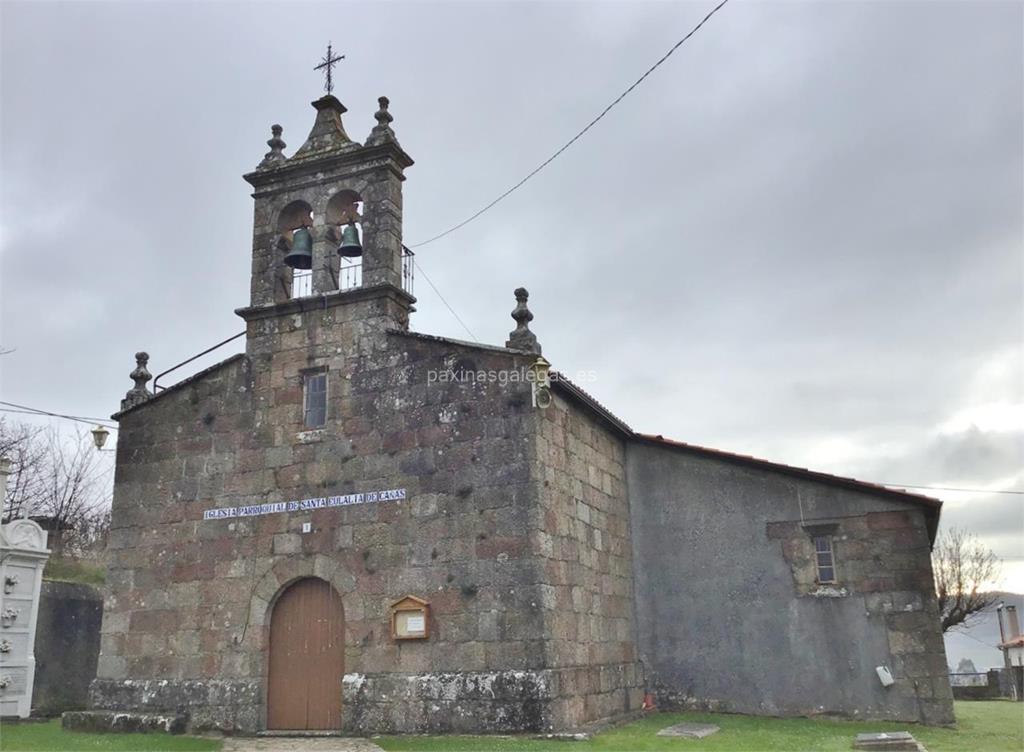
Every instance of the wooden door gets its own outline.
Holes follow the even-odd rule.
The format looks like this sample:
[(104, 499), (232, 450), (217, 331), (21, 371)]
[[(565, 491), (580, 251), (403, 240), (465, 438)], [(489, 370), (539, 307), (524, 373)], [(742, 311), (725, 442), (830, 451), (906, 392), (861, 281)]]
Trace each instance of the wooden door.
[(268, 699), (268, 728), (282, 730), (339, 730), (341, 726), (342, 680), (344, 669), (344, 618), (341, 598), (326, 581), (313, 578), (298, 581), (286, 589), (274, 607), (271, 619), (269, 654)]

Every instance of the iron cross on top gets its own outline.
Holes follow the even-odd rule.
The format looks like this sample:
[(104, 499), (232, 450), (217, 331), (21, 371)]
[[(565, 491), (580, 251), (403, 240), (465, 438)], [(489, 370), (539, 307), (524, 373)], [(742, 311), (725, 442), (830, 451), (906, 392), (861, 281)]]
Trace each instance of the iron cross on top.
[(322, 60), (321, 64), (316, 66), (314, 70), (319, 70), (324, 69), (326, 78), (325, 89), (329, 95), (333, 89), (332, 70), (333, 66), (339, 61), (344, 59), (345, 55), (336, 56), (332, 54), (332, 44), (329, 42), (326, 55)]

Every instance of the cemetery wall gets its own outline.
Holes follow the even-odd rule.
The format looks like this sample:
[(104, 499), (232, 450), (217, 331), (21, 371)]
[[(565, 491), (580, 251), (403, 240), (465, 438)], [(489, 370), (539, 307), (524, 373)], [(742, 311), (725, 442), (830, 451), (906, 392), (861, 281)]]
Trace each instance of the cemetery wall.
[(89, 686), (95, 677), (100, 644), (100, 629), (103, 605), (102, 594), (94, 587), (83, 584), (43, 580), (36, 626), (35, 650), (36, 664), (31, 713), (38, 716), (55, 716), (65, 711), (83, 709), (87, 706)]

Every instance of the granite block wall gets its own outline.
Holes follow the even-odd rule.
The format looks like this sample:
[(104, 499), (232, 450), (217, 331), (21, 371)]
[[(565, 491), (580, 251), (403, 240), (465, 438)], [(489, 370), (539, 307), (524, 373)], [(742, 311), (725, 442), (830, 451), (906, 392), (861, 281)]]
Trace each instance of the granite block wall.
[[(953, 722), (952, 701), (931, 575), (929, 536), (925, 509), (868, 491), (858, 491), (742, 463), (638, 441), (626, 449), (633, 528), (640, 654), (659, 705), (770, 715), (831, 715), (943, 724)], [(807, 526), (829, 526), (833, 531), (838, 581), (835, 585), (816, 585), (811, 532)], [(884, 688), (875, 672), (878, 666), (888, 667), (896, 682)]]
[[(492, 700), (504, 709), (467, 715), (479, 730), (551, 727), (545, 664), (544, 582), (532, 547), (535, 535), (531, 522), (537, 489), (531, 478), (534, 420), (527, 387), (477, 381), (436, 381), (429, 375), (439, 371), (507, 370), (527, 366), (529, 358), (506, 351), (464, 348), (367, 325), (367, 313), (339, 306), (253, 322), (248, 356), (232, 359), (122, 416), (111, 542), (111, 569), (99, 677), (93, 689), (94, 707), (170, 705), (159, 710), (191, 710), (194, 726), (253, 732), (264, 724), (264, 698), (251, 702), (253, 686), (264, 692), (269, 618), (276, 595), (297, 577), (318, 576), (331, 582), (343, 597), (347, 632), (345, 675), (363, 689), (348, 696), (342, 713), (348, 731), (412, 731), (437, 722), (428, 692), (404, 722), (377, 712), (386, 687), (411, 680), (431, 684), (452, 673), (493, 677), (489, 680), (539, 688), (515, 702)], [(202, 519), (207, 509), (390, 489), (405, 488), (405, 500), (242, 518)], [(389, 603), (409, 593), (429, 600), (432, 614), (430, 641), (395, 643), (389, 636)], [(301, 371), (309, 365), (328, 369), (328, 425), (313, 431), (303, 429)], [(195, 682), (242, 687), (241, 698), (218, 704), (202, 698)], [(167, 681), (155, 700), (146, 682)], [(219, 710), (197, 713), (199, 700)]]
[(542, 564), (541, 606), (546, 626), (545, 659), (553, 677), (555, 723), (560, 729), (627, 716), (639, 711), (643, 694), (643, 672), (638, 660), (634, 617), (632, 548), (625, 472), (625, 442), (623, 435), (559, 395), (542, 414), (536, 439), (539, 498), (536, 549)]
[(794, 588), (799, 598), (852, 598), (864, 606), (861, 620), (874, 630), (885, 630), (888, 644), (888, 658), (879, 652), (880, 660), (891, 670), (896, 681), (895, 685), (884, 690), (885, 699), (867, 712), (881, 716), (893, 711), (917, 716), (913, 720), (929, 723), (949, 723), (953, 721), (951, 705), (952, 695), (933, 582), (928, 534), (922, 513), (911, 509), (897, 509), (844, 517), (825, 527), (831, 532), (838, 582), (834, 585), (817, 585), (812, 535), (815, 528), (799, 521), (769, 522), (766, 530), (768, 538), (779, 542), (782, 554), (792, 571)]

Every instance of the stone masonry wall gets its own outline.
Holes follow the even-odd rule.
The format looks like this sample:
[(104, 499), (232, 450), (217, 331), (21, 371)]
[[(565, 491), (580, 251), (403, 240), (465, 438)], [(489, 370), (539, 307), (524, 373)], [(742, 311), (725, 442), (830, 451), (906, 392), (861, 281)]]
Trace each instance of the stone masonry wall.
[(539, 495), (541, 500), (536, 546), (543, 563), (541, 598), (547, 636), (545, 655), (554, 680), (552, 691), (557, 699), (553, 707), (555, 726), (564, 729), (620, 717), (639, 711), (643, 693), (643, 672), (637, 660), (636, 631), (633, 615), (633, 579), (629, 511), (625, 474), (625, 452), (623, 440), (578, 406), (557, 396), (550, 407), (543, 411), (537, 441)]
[[(351, 732), (413, 731), (438, 728), (438, 694), (451, 690), (453, 672), (478, 677), (478, 685), (530, 688), (491, 698), (492, 707), (462, 721), (463, 730), (539, 730), (550, 727), (550, 681), (544, 673), (542, 587), (531, 550), (530, 509), (535, 503), (529, 463), (534, 418), (526, 388), (479, 382), (428, 383), (428, 372), (453, 368), (505, 369), (528, 365), (529, 359), (506, 351), (466, 348), (401, 333), (386, 334), (364, 307), (382, 305), (372, 301), (251, 321), (248, 357), (233, 359), (121, 416), (111, 542), (111, 567), (99, 670), (92, 697), (96, 708), (140, 707), (191, 712), (193, 727), (253, 732), (265, 725), (266, 650), (273, 602), (287, 584), (307, 575), (329, 580), (342, 596), (346, 622), (344, 727)], [(406, 488), (406, 500), (233, 519), (202, 520), (206, 509), (388, 489)], [(427, 599), (432, 609), (431, 639), (397, 644), (389, 636), (389, 604), (408, 593)], [(303, 431), (301, 371), (309, 367), (328, 368), (328, 424), (320, 430)], [(400, 707), (392, 701), (394, 687), (418, 685), (424, 689)]]
[(90, 691), (91, 706), (98, 709), (158, 711), (184, 710), (192, 714), (197, 728), (256, 728), (261, 714), (258, 689), (250, 679), (255, 663), (241, 644), (246, 627), (257, 540), (235, 525), (229, 531), (202, 521), (203, 509), (241, 501), (243, 487), (257, 484), (253, 469), (244, 466), (240, 453), (250, 443), (254, 418), (250, 403), (251, 381), (249, 362), (239, 355), (164, 393), (158, 399), (121, 417), (108, 555), (109, 560), (97, 677)]
[[(798, 598), (862, 598), (867, 621), (884, 626), (887, 633), (891, 669), (897, 682), (887, 693), (913, 702), (920, 710), (919, 720), (932, 723), (952, 722), (949, 704), (952, 698), (942, 634), (936, 627), (939, 617), (937, 602), (934, 596), (929, 541), (923, 518), (919, 512), (902, 510), (869, 513), (835, 521), (832, 539), (839, 583), (834, 587), (815, 584), (816, 569), (812, 536), (800, 521), (772, 522), (767, 525), (767, 537), (780, 542), (783, 555), (791, 569)], [(876, 708), (874, 714), (884, 714), (884, 708)]]
[[(747, 464), (643, 442), (631, 442), (627, 454), (636, 577), (639, 642), (648, 682), (661, 707), (684, 707), (770, 715), (824, 715), (938, 723), (953, 722), (952, 700), (932, 581), (925, 509), (893, 496), (845, 488)], [(833, 529), (838, 583), (834, 586), (816, 585), (811, 534), (807, 525)], [(886, 689), (875, 672), (879, 665), (890, 668), (896, 683)]]

